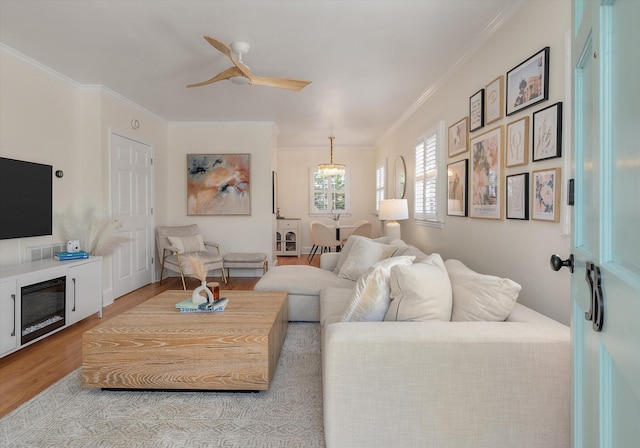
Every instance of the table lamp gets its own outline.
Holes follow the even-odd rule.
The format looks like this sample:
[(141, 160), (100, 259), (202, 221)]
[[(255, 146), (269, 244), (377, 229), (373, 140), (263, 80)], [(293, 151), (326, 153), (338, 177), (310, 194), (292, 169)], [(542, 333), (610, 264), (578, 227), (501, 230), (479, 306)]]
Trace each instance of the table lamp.
[(381, 200), (379, 204), (379, 219), (383, 221), (387, 221), (385, 227), (385, 234), (393, 239), (401, 239), (401, 231), (400, 224), (396, 221), (408, 219), (408, 203), (406, 199), (390, 199), (386, 200)]

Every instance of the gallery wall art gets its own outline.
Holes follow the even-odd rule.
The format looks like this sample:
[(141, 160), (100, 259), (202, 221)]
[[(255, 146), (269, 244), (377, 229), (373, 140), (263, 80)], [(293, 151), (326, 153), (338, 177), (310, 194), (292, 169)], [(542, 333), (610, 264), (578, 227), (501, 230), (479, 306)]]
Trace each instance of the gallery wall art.
[(251, 189), (250, 154), (187, 154), (187, 215), (251, 215)]

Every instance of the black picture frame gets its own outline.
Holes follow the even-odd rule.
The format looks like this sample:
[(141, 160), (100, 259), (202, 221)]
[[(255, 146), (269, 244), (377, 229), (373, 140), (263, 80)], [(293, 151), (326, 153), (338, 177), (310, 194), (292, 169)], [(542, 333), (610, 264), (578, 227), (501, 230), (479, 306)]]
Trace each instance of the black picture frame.
[(472, 95), (469, 99), (469, 131), (472, 132), (481, 128), (484, 126), (484, 89), (480, 89), (479, 91)]
[(528, 171), (523, 173), (515, 174), (506, 176), (506, 219), (525, 220), (529, 220), (529, 175)]
[(562, 115), (563, 111), (562, 102), (558, 102), (533, 113), (533, 128), (532, 151), (532, 158), (533, 162), (562, 157)]
[(506, 79), (506, 115), (509, 116), (534, 105), (540, 102), (548, 100), (549, 96), (549, 65), (550, 47), (546, 47), (541, 50), (530, 57), (507, 72)]
[(272, 214), (277, 214), (278, 208), (278, 192), (277, 175), (276, 171), (272, 171)]
[(452, 216), (468, 216), (467, 196), (468, 192), (468, 159), (464, 159), (459, 161), (451, 163), (447, 165), (448, 169), (447, 208), (447, 215)]

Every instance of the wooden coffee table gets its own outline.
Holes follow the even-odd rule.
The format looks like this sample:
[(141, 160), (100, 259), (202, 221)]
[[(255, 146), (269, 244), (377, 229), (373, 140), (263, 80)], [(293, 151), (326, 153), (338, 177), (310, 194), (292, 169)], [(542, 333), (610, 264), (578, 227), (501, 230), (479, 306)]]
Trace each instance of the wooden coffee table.
[(82, 343), (82, 382), (85, 387), (125, 389), (245, 390), (267, 390), (271, 383), (288, 326), (287, 292), (221, 291), (221, 296), (230, 299), (225, 311), (214, 313), (181, 313), (174, 305), (190, 296), (190, 291), (165, 291), (164, 292), (84, 333)]

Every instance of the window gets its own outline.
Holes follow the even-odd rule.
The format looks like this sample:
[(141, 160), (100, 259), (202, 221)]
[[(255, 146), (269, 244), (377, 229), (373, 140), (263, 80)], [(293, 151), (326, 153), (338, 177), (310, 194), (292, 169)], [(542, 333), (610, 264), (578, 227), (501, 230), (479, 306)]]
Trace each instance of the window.
[(379, 204), (381, 200), (385, 199), (385, 187), (386, 159), (377, 163), (376, 170), (376, 210), (379, 211)]
[(416, 220), (442, 224), (443, 207), (442, 202), (439, 198), (444, 190), (441, 180), (447, 178), (443, 174), (444, 165), (442, 145), (442, 139), (444, 123), (440, 122), (438, 127), (427, 132), (416, 142), (415, 151), (415, 178), (414, 185), (415, 191), (414, 216)]
[(311, 185), (310, 189), (312, 197), (310, 201), (310, 214), (327, 214), (350, 213), (349, 183), (349, 169), (347, 168), (344, 175), (334, 176), (325, 176), (318, 173), (317, 169), (313, 169), (311, 173)]

